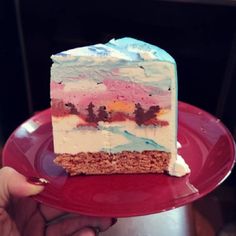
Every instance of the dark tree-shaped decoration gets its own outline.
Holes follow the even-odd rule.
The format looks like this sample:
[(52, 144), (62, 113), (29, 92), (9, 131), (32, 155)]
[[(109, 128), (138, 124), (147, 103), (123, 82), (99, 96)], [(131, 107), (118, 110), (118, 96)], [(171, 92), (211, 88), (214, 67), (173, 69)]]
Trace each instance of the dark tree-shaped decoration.
[(75, 105), (71, 103), (66, 103), (65, 105), (68, 109), (69, 107), (70, 113), (71, 114), (78, 114), (78, 111)]
[(108, 112), (106, 111), (106, 107), (104, 106), (100, 106), (98, 110), (97, 120), (100, 121), (107, 121), (108, 119)]
[(88, 115), (86, 121), (89, 122), (96, 122), (96, 116), (93, 109), (94, 109), (95, 106), (94, 106), (92, 102), (90, 102), (87, 109), (86, 110), (88, 111)]
[(139, 103), (135, 104), (135, 110), (134, 112), (135, 116), (135, 120), (138, 125), (142, 125), (144, 121), (144, 114), (145, 114), (144, 110), (141, 105), (142, 104)]
[(151, 119), (156, 118), (156, 112), (157, 114), (160, 110), (160, 108), (157, 104), (157, 106), (150, 106), (150, 107), (146, 113), (145, 111), (144, 117), (145, 121), (147, 121)]

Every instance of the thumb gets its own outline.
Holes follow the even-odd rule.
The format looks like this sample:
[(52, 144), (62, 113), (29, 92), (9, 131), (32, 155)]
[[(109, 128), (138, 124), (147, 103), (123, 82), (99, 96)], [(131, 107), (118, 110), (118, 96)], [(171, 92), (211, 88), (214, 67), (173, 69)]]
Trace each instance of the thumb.
[(4, 167), (0, 169), (0, 207), (5, 207), (7, 204), (9, 200), (10, 195), (12, 195), (20, 197), (25, 197), (33, 195), (35, 195), (41, 192), (44, 188), (43, 186), (36, 185), (28, 183), (26, 179), (23, 175), (19, 173), (15, 170), (10, 167)]

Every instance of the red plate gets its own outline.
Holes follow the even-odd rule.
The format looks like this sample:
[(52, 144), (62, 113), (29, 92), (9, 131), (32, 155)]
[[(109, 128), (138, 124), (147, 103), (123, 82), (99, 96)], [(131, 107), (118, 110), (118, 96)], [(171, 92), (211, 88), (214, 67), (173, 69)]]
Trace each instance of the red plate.
[(71, 177), (67, 176), (63, 170), (53, 164), (54, 153), (53, 152), (50, 109), (44, 111), (34, 116), (25, 122), (15, 130), (6, 143), (3, 153), (3, 164), (14, 168), (26, 176), (34, 176), (43, 177), (50, 181), (43, 192), (34, 198), (49, 206), (72, 212), (96, 216), (103, 216), (124, 217), (151, 214), (175, 208), (193, 201), (205, 195), (217, 187), (230, 173), (235, 161), (235, 144), (231, 135), (220, 121), (204, 111), (196, 107), (180, 102), (179, 105), (179, 116), (178, 139), (182, 146), (179, 151), (191, 168), (191, 174), (184, 177), (178, 178), (165, 175), (152, 174), (126, 175), (82, 176)]

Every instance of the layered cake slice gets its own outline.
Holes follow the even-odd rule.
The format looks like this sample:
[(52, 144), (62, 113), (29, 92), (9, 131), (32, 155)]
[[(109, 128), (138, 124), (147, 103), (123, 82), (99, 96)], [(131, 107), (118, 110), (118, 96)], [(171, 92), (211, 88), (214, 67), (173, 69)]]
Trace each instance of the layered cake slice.
[(53, 63), (51, 70), (51, 103), (54, 149), (56, 154), (55, 163), (63, 167), (70, 175), (85, 174), (141, 173), (161, 173), (166, 172), (171, 175), (180, 176), (189, 173), (189, 169), (181, 157), (177, 155), (176, 139), (177, 131), (177, 80), (176, 65), (174, 59), (162, 49), (144, 42), (130, 38), (124, 38), (116, 40), (112, 40), (106, 44), (101, 44), (73, 49), (52, 56)]

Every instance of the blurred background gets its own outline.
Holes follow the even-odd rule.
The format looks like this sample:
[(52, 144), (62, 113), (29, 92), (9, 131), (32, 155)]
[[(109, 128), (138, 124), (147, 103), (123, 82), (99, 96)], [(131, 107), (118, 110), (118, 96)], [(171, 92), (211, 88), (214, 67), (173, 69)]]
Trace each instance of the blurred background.
[[(26, 0), (0, 0), (0, 24), (1, 28), (0, 47), (0, 66), (1, 70), (0, 85), (0, 142), (2, 147), (12, 131), (22, 122), (38, 111), (48, 108), (50, 103), (49, 94), (50, 69), (51, 63), (50, 56), (55, 53), (72, 48), (98, 43), (104, 43), (113, 38), (118, 38), (126, 36), (134, 37), (159, 46), (169, 52), (176, 60), (178, 68), (179, 88), (179, 100), (195, 105), (207, 111), (221, 119), (236, 139), (236, 1), (202, 1), (198, 0), (166, 1), (149, 0), (143, 1), (80, 1), (58, 0), (42, 1), (36, 0), (32, 1)], [(222, 193), (217, 191), (228, 189), (230, 199), (235, 196), (235, 169), (232, 174), (214, 194), (222, 203), (232, 207), (229, 202), (224, 203), (225, 195), (222, 201)], [(236, 214), (232, 213), (227, 222), (235, 218)], [(232, 204), (236, 206), (233, 199)]]

